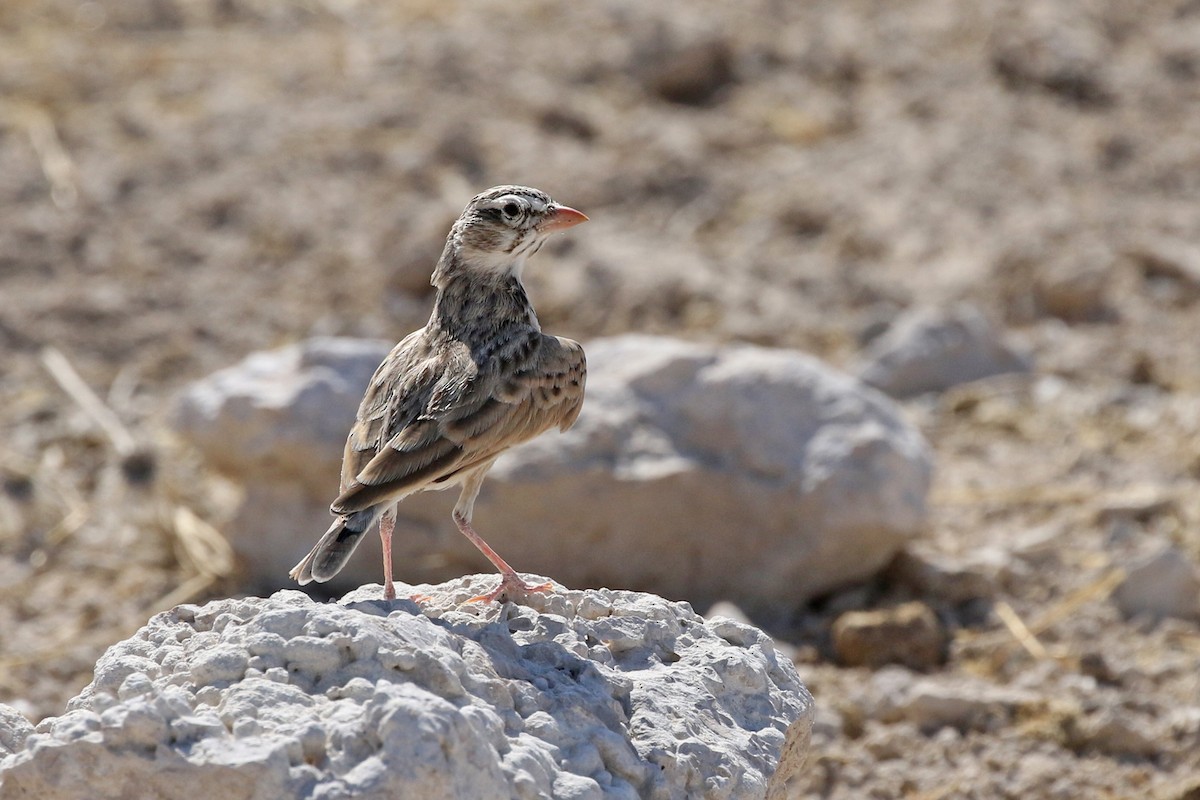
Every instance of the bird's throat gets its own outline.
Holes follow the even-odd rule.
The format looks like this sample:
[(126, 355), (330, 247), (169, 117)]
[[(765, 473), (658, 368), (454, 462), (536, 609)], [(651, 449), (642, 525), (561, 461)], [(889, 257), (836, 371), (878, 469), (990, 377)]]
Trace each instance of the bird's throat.
[(490, 335), (498, 327), (526, 327), (540, 331), (538, 319), (518, 276), (463, 272), (451, 275), (438, 287), (430, 323), (455, 338), (470, 342)]

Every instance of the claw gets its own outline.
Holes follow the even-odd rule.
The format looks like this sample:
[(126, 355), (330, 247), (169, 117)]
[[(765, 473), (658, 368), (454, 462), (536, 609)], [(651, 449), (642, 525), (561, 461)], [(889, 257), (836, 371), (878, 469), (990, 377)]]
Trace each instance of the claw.
[(514, 574), (511, 575), (503, 575), (499, 586), (491, 593), (476, 596), (468, 599), (466, 603), (481, 602), (499, 602), (502, 598), (514, 600), (522, 598), (531, 593), (543, 593), (551, 591), (554, 583), (548, 582), (534, 586), (527, 584)]

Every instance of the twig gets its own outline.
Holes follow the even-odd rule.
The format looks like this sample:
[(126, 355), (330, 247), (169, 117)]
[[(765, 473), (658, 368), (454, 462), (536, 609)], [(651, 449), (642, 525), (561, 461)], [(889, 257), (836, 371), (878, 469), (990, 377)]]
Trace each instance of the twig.
[(95, 393), (72, 366), (63, 353), (51, 345), (42, 350), (41, 359), (43, 364), (54, 379), (67, 394), (103, 432), (122, 458), (131, 454), (138, 448), (135, 439), (117, 416)]
[(73, 506), (44, 536), (46, 543), (52, 546), (56, 546), (69, 537), (73, 535), (88, 521), (90, 514), (86, 506)]
[(30, 106), (20, 110), (18, 118), (23, 123), (51, 191), (51, 199), (60, 210), (73, 207), (78, 198), (78, 193), (75, 164), (62, 142), (51, 117), (41, 108)]
[(953, 793), (961, 790), (961, 786), (956, 781), (912, 796), (912, 800), (941, 800)]
[(1125, 579), (1126, 571), (1118, 567), (1110, 570), (1093, 582), (1076, 590), (1029, 624), (1025, 623), (1007, 602), (999, 601), (995, 604), (996, 613), (1007, 630), (1007, 636), (1002, 631), (991, 631), (976, 633), (960, 632), (963, 641), (972, 647), (1003, 648), (1014, 639), (1035, 658), (1059, 658), (1062, 654), (1050, 652), (1036, 637), (1045, 632), (1076, 612), (1087, 603), (1104, 600)]
[(1045, 660), (1048, 656), (1047, 651), (1021, 619), (1012, 607), (1006, 601), (999, 601), (994, 605), (997, 614), (1013, 636), (1035, 660)]
[(180, 505), (175, 507), (172, 517), (172, 527), (185, 557), (199, 574), (214, 580), (229, 576), (233, 572), (235, 565), (235, 557), (231, 546), (221, 533), (213, 526), (198, 516), (188, 507)]
[(137, 366), (131, 363), (124, 366), (117, 373), (110, 386), (106, 401), (109, 407), (115, 409), (127, 408), (131, 405), (138, 386), (139, 379)]
[(1095, 581), (1069, 594), (1064, 600), (1048, 610), (1035, 621), (1030, 627), (1031, 632), (1039, 634), (1044, 632), (1071, 615), (1088, 602), (1105, 600), (1125, 579), (1127, 573), (1122, 567), (1115, 567)]

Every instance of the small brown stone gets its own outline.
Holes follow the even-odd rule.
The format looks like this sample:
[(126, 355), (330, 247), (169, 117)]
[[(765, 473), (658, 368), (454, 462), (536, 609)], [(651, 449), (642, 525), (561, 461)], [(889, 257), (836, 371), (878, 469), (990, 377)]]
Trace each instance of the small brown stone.
[(832, 628), (834, 650), (839, 662), (847, 666), (866, 666), (874, 668), (893, 663), (924, 671), (940, 665), (945, 657), (946, 634), (934, 612), (924, 603), (914, 601), (891, 608), (868, 611), (850, 611), (839, 616)]
[(733, 55), (728, 45), (720, 39), (710, 39), (671, 48), (655, 56), (647, 78), (648, 86), (654, 94), (668, 101), (682, 105), (703, 106), (712, 103), (724, 88), (735, 81)]

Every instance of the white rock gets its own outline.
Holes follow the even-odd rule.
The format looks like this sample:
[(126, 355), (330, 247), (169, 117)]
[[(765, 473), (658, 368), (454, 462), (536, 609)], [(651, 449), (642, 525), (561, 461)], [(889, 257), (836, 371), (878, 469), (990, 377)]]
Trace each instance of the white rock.
[[(715, 624), (719, 618), (725, 618), (746, 625), (753, 625), (753, 622), (745, 612), (734, 604), (727, 601), (719, 601), (711, 606), (703, 615)], [(772, 644), (780, 655), (794, 662), (797, 655), (797, 648), (790, 643), (777, 640), (772, 637)]]
[(20, 711), (13, 707), (5, 704), (0, 704), (0, 758), (22, 749), (27, 738), (34, 730), (33, 726)]
[(320, 337), (273, 351), (254, 353), (238, 364), (190, 384), (173, 409), (173, 425), (192, 440), (213, 465), (236, 475), (260, 474), (277, 483), (289, 482), (330, 491), (335, 490), (342, 447), (367, 383), (392, 346), (383, 341)]
[(894, 397), (906, 397), (943, 390), (949, 387), (998, 374), (1029, 371), (1032, 366), (1030, 357), (1006, 342), (1001, 335), (975, 307), (964, 305), (947, 312), (928, 309), (913, 311), (896, 320), (892, 327), (868, 346), (858, 373), (862, 380)]
[(95, 679), (61, 716), (45, 721), (0, 764), (0, 795), (62, 800), (140, 797), (235, 797), (247, 800), (362, 798), (785, 798), (805, 756), (813, 720), (813, 702), (790, 662), (780, 658), (763, 632), (732, 620), (705, 621), (686, 604), (624, 591), (557, 591), (531, 597), (531, 607), (463, 602), (491, 586), (492, 576), (473, 576), (440, 586), (400, 587), (430, 596), (422, 611), (411, 601), (379, 602), (377, 586), (365, 587), (337, 604), (317, 604), (299, 592), (181, 607), (155, 617), (132, 638), (109, 649), (97, 666)]
[(1161, 617), (1165, 616), (1193, 619), (1200, 618), (1200, 574), (1186, 554), (1171, 545), (1129, 566), (1127, 576), (1114, 592), (1114, 600), (1123, 613), (1129, 616), (1144, 614)]
[(941, 678), (922, 678), (903, 685), (902, 690), (884, 692), (875, 714), (887, 722), (906, 721), (925, 731), (932, 731), (947, 726), (962, 730), (990, 730), (1008, 723), (1021, 708), (1035, 705), (1043, 699), (1033, 692), (993, 684), (979, 679), (961, 677), (953, 679)]
[[(476, 506), (475, 523), (486, 539), (516, 568), (544, 573), (569, 584), (638, 587), (704, 604), (728, 599), (753, 614), (792, 607), (815, 594), (874, 573), (924, 524), (931, 457), (923, 439), (887, 398), (802, 353), (746, 346), (718, 347), (656, 337), (626, 336), (590, 342), (587, 399), (577, 425), (566, 434), (549, 433), (498, 460)], [(260, 355), (189, 388), (179, 404), (179, 428), (218, 466), (248, 486), (247, 505), (229, 533), (259, 580), (276, 585), (328, 524), (326, 507), (336, 487), (342, 444), (359, 395), (349, 384), (367, 381), (367, 346), (343, 345), (352, 369), (339, 380), (329, 340)], [(400, 505), (394, 556), (400, 578), (440, 579), (483, 563), (449, 520), (452, 497), (429, 493), (410, 498)], [(365, 544), (334, 586), (350, 587), (379, 579), (378, 545)], [(289, 396), (326, 400), (323, 412), (309, 399), (295, 418), (286, 413)]]

